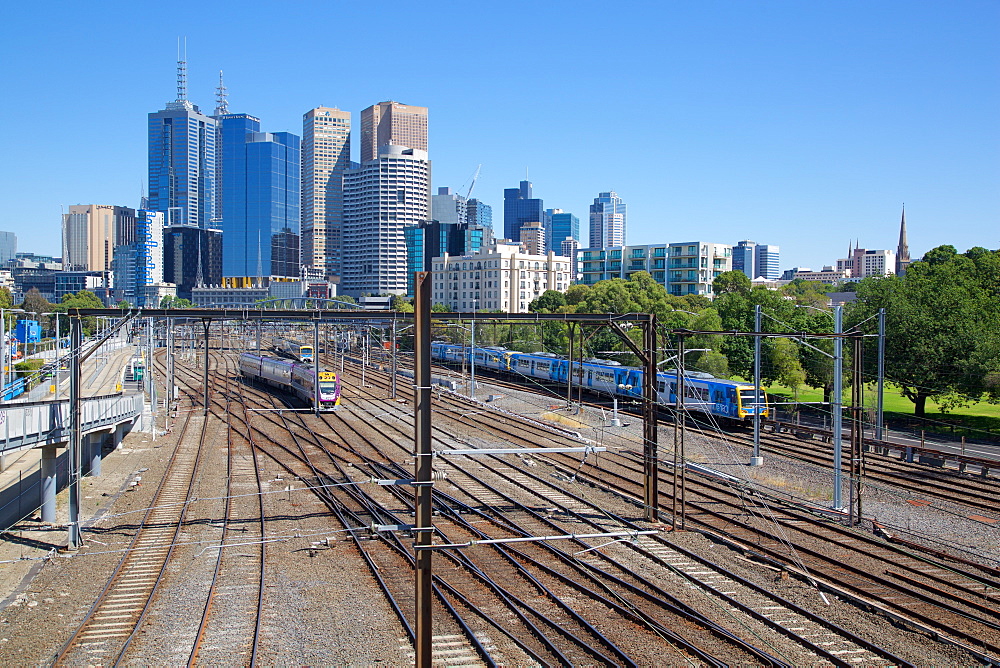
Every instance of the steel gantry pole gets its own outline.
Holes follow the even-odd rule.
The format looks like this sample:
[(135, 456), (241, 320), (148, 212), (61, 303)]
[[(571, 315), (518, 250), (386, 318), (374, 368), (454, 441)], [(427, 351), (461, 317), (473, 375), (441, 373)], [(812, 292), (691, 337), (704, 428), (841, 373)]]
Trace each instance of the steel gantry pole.
[[(831, 401), (833, 442), (834, 448), (834, 491), (833, 505), (834, 509), (842, 509), (842, 406), (843, 354), (843, 340), (839, 336), (834, 339), (834, 363), (833, 396)], [(842, 334), (842, 306), (834, 306), (834, 334)]]
[(475, 400), (475, 366), (476, 362), (475, 357), (476, 353), (475, 344), (475, 318), (474, 314), (470, 324), (471, 337), (470, 348), (470, 382), (469, 395), (470, 399)]
[(317, 316), (313, 323), (313, 353), (314, 383), (314, 394), (313, 398), (314, 406), (314, 414), (318, 416), (319, 414), (321, 398), (319, 377), (320, 375), (319, 352), (319, 320)]
[(750, 464), (752, 466), (763, 466), (763, 460), (760, 447), (761, 377), (761, 340), (762, 318), (762, 305), (755, 305), (755, 329), (756, 335), (754, 339), (754, 394), (753, 439), (753, 453)]
[[(685, 338), (684, 334), (678, 334), (677, 384), (678, 386), (677, 395), (679, 430), (679, 454), (675, 459), (675, 475), (679, 475), (680, 481), (679, 497), (680, 515), (680, 528), (684, 530), (686, 522), (686, 514), (685, 510), (686, 500), (686, 464), (685, 460), (686, 452), (686, 421), (685, 406), (686, 384), (686, 370), (684, 361), (685, 353)], [(676, 531), (678, 527), (675, 516), (673, 526)]]
[(174, 395), (174, 318), (166, 318), (166, 344), (168, 373), (165, 403), (165, 429), (169, 427), (168, 422)]
[[(432, 538), (432, 509), (431, 390), (431, 276), (430, 272), (415, 272), (415, 306), (414, 395), (416, 400), (415, 411), (415, 548), (430, 545)], [(415, 549), (415, 605), (416, 629), (415, 664), (417, 668), (432, 668), (432, 549)]]
[(80, 317), (70, 318), (71, 338), (71, 367), (70, 390), (69, 497), (69, 517), (67, 550), (76, 550), (82, 547), (82, 537), (80, 523), (81, 500), (82, 454), (82, 401), (81, 397), (82, 361), (82, 321)]
[(391, 362), (392, 366), (391, 389), (391, 399), (395, 400), (397, 393), (397, 343), (396, 320), (394, 317), (391, 323), (391, 342), (392, 352)]
[(644, 429), (645, 495), (646, 517), (648, 521), (655, 522), (659, 520), (658, 505), (658, 419), (656, 372), (657, 374), (656, 360), (657, 352), (655, 316), (651, 316), (651, 320), (645, 324), (644, 339), (644, 346), (646, 354), (643, 389), (644, 413)]
[(885, 355), (885, 318), (886, 312), (884, 308), (880, 308), (878, 315), (878, 345), (877, 368), (877, 387), (876, 428), (876, 432), (875, 436), (876, 440), (883, 440), (884, 422), (883, 401), (884, 381), (885, 373), (884, 369)]
[[(863, 345), (862, 335), (859, 333), (853, 337), (851, 428), (851, 443), (850, 480), (849, 525), (853, 526), (861, 521), (861, 475), (863, 451), (863, 388), (862, 379)], [(855, 501), (857, 502), (857, 515), (854, 509)]]
[(203, 416), (207, 416), (209, 412), (209, 332), (211, 319), (206, 318), (202, 320), (204, 331), (204, 356), (203, 379), (204, 386), (203, 397)]

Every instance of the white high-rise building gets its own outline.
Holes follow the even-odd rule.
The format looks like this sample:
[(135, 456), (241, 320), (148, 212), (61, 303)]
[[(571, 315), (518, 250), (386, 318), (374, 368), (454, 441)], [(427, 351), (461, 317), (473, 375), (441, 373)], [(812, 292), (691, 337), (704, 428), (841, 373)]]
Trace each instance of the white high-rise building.
[(566, 291), (571, 281), (571, 259), (551, 252), (544, 255), (525, 254), (518, 244), (498, 244), (487, 253), (469, 255), (436, 257), (432, 259), (432, 286), (433, 302), (447, 305), (451, 311), (468, 312), (480, 310), (499, 310), (511, 313), (526, 312), (530, 303), (548, 290)]
[(343, 175), (350, 166), (351, 113), (334, 108), (316, 107), (303, 115), (303, 134), (301, 146), (301, 257), (303, 265), (322, 272), (327, 278), (338, 280), (342, 269)]
[(341, 293), (354, 297), (364, 295), (407, 294), (407, 252), (404, 234), (405, 227), (427, 221), (430, 216), (430, 164), (426, 151), (390, 144), (381, 147), (377, 159), (362, 164), (359, 168), (347, 170), (344, 177), (344, 213)]
[(175, 294), (175, 285), (163, 283), (163, 242), (164, 216), (163, 212), (139, 210), (135, 219), (134, 234), (130, 242), (118, 245), (115, 249), (112, 263), (113, 281), (113, 294), (116, 301), (124, 300), (133, 306), (155, 308), (159, 306), (159, 298), (166, 294)]
[(590, 207), (590, 227), (589, 236), (591, 248), (607, 248), (625, 246), (627, 206), (614, 191), (601, 192)]

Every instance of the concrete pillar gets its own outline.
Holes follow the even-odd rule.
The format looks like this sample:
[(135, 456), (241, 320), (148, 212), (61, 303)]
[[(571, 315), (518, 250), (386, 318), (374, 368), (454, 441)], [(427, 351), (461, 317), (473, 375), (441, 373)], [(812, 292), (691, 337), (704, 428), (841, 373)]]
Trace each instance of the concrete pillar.
[(0, 473), (6, 470), (7, 466), (6, 460), (7, 456), (5, 452), (0, 454)]
[(88, 436), (89, 444), (89, 455), (90, 459), (89, 466), (89, 476), (94, 477), (99, 477), (101, 473), (102, 454), (104, 437), (104, 433), (95, 433)]
[(56, 519), (57, 469), (57, 447), (53, 445), (44, 445), (42, 449), (41, 468), (40, 474), (41, 478), (41, 518), (42, 522), (54, 523)]
[(121, 449), (125, 432), (125, 426), (126, 425), (122, 424), (115, 427), (112, 433), (114, 449), (119, 450)]

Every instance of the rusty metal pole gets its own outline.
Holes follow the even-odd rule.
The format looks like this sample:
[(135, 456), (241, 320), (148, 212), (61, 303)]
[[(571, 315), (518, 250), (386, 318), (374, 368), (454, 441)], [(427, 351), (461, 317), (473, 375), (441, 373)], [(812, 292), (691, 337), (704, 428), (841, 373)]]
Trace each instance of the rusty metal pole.
[(71, 334), (71, 347), (70, 354), (72, 361), (71, 368), (70, 389), (69, 496), (69, 517), (67, 550), (78, 550), (83, 544), (80, 523), (82, 463), (82, 403), (81, 392), (82, 370), (82, 318), (70, 318)]
[(320, 386), (319, 341), (319, 320), (317, 316), (313, 323), (313, 354), (314, 384), (314, 394), (313, 398), (314, 406), (314, 415), (319, 415), (321, 400)]
[[(861, 465), (863, 454), (863, 437), (862, 410), (863, 398), (862, 375), (862, 349), (863, 341), (860, 335), (856, 335), (853, 342), (852, 389), (852, 414), (851, 447), (852, 453), (850, 471), (850, 501), (849, 522), (851, 526), (855, 526), (855, 516), (857, 524), (861, 522)], [(855, 498), (857, 502), (857, 515), (854, 514)]]
[[(414, 352), (415, 404), (415, 546), (430, 546), (432, 539), (432, 491), (431, 416), (431, 272), (415, 272), (414, 318), (415, 340)], [(428, 549), (415, 549), (415, 613), (416, 621), (415, 664), (417, 668), (432, 668), (432, 551)]]
[(683, 334), (678, 334), (678, 358), (677, 362), (678, 394), (678, 418), (680, 422), (680, 442), (679, 446), (680, 452), (679, 456), (680, 497), (681, 530), (686, 529), (686, 476), (685, 453), (686, 429), (685, 411), (686, 373), (684, 360), (685, 350), (685, 339)]
[(575, 323), (569, 323), (569, 352), (567, 378), (567, 409), (572, 408), (572, 388), (573, 366), (574, 345), (575, 337)]
[(645, 495), (646, 517), (648, 521), (655, 522), (659, 520), (658, 505), (658, 415), (656, 400), (656, 356), (657, 348), (655, 315), (652, 320), (644, 324), (644, 350), (646, 355), (643, 388), (644, 416), (644, 456), (646, 472), (645, 479)]
[(209, 412), (209, 332), (211, 319), (203, 318), (204, 338), (204, 356), (203, 379), (204, 390), (203, 391), (203, 416), (207, 416)]

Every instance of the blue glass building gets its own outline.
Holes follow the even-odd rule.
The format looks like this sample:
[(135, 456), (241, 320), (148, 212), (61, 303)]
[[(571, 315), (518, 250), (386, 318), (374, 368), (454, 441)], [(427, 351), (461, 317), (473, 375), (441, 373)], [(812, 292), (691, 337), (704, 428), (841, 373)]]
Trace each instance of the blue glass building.
[(299, 277), (300, 191), (300, 137), (290, 133), (259, 133), (259, 120), (246, 114), (228, 114), (220, 117), (223, 150), (222, 161), (222, 277)]
[(777, 279), (781, 275), (780, 264), (780, 250), (779, 246), (771, 244), (758, 244), (755, 249), (755, 268), (758, 276), (753, 278), (761, 277), (771, 280)]
[(0, 263), (4, 268), (9, 261), (14, 259), (17, 255), (17, 241), (16, 234), (11, 232), (0, 232)]
[(748, 240), (743, 240), (733, 247), (732, 268), (735, 271), (742, 271), (748, 278), (752, 279), (756, 278), (755, 252), (756, 242)]
[(493, 224), (492, 215), (492, 207), (474, 198), (467, 200), (467, 214), (466, 219), (469, 223), (492, 229)]
[(514, 242), (520, 242), (521, 228), (525, 223), (534, 222), (543, 223), (544, 219), (543, 201), (532, 197), (532, 184), (528, 181), (521, 181), (518, 188), (504, 189), (504, 237)]
[(570, 213), (551, 209), (546, 211), (546, 221), (547, 249), (560, 254), (563, 240), (570, 239), (580, 242), (580, 222), (578, 217)]
[(187, 224), (205, 228), (210, 227), (215, 211), (214, 193), (216, 162), (216, 120), (199, 112), (197, 106), (182, 97), (179, 91), (178, 100), (166, 104), (165, 109), (148, 115), (148, 205), (151, 210), (163, 212), (167, 224)]

